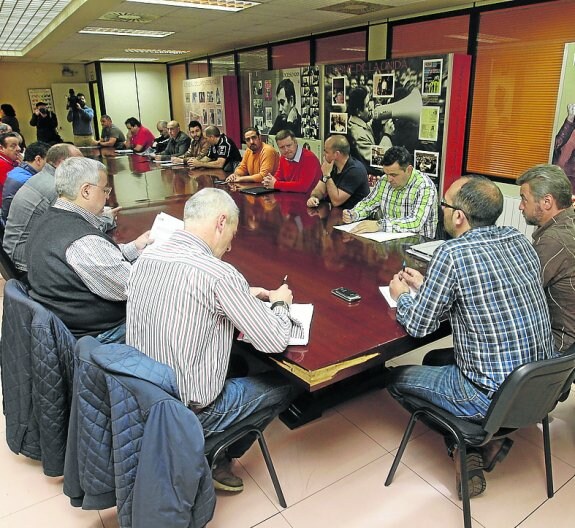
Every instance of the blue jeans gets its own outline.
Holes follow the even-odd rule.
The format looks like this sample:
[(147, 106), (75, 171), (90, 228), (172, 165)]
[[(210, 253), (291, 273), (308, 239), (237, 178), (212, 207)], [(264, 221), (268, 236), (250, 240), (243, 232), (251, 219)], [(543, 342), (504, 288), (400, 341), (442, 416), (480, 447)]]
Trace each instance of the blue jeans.
[[(267, 424), (289, 405), (291, 398), (292, 388), (279, 373), (267, 372), (262, 374), (247, 377), (227, 379), (221, 392), (213, 402), (199, 412), (197, 416), (202, 425), (205, 437), (220, 433), (238, 422), (263, 409), (272, 408), (272, 417), (264, 423), (259, 424), (263, 430)], [(233, 458), (240, 458), (254, 441), (255, 437), (249, 435), (232, 445), (228, 450), (228, 457)]]
[(126, 336), (126, 326), (125, 322), (97, 335), (95, 338), (103, 344), (117, 343), (124, 344)]
[(393, 397), (401, 400), (401, 393), (410, 394), (430, 402), (460, 418), (475, 422), (481, 422), (490, 406), (491, 400), (463, 375), (456, 363), (442, 366), (413, 365), (400, 367), (393, 369), (390, 382), (387, 388)]

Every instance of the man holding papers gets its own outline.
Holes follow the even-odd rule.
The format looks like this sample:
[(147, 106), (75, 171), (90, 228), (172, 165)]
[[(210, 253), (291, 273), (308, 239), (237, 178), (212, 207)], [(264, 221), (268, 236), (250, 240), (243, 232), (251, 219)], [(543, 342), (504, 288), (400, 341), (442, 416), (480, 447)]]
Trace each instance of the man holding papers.
[[(429, 177), (415, 169), (411, 163), (411, 156), (405, 147), (392, 147), (385, 152), (383, 159), (383, 167), (384, 175), (379, 181), (369, 195), (361, 201), (351, 210), (345, 209), (343, 213), (343, 222), (348, 223), (362, 220), (351, 232), (360, 233), (381, 231), (388, 232), (410, 232), (417, 233), (429, 238), (434, 238), (438, 219), (438, 213), (437, 192), (434, 184)], [(371, 214), (381, 212), (381, 220), (366, 220)]]
[[(157, 360), (171, 366), (175, 371), (182, 400), (196, 413), (204, 429), (205, 436), (225, 430), (263, 408), (272, 408), (277, 416), (290, 402), (291, 388), (278, 373), (264, 373), (247, 377), (226, 379), (235, 328), (239, 329), (257, 350), (267, 353), (280, 353), (287, 347), (292, 325), (289, 312), (293, 294), (286, 284), (269, 291), (262, 288), (250, 288), (245, 278), (231, 265), (220, 259), (229, 250), (238, 227), (239, 210), (230, 195), (220, 189), (204, 188), (188, 200), (184, 210), (184, 229), (176, 231), (164, 244), (152, 246), (142, 255), (128, 282), (127, 342)], [(231, 459), (240, 457), (254, 440), (246, 439), (232, 446), (213, 471), (214, 484), (218, 490), (239, 491), (243, 490), (243, 481), (231, 472)], [(261, 301), (271, 301), (271, 308)]]
[[(397, 320), (412, 337), (426, 336), (438, 328), (443, 317), (447, 317), (452, 326), (454, 349), (431, 352), (425, 357), (422, 365), (403, 366), (393, 370), (388, 388), (393, 397), (400, 398), (402, 394), (412, 394), (436, 405), (463, 419), (478, 422), (485, 417), (493, 395), (511, 372), (522, 364), (551, 357), (553, 353), (553, 339), (546, 300), (541, 284), (539, 260), (535, 251), (525, 236), (512, 227), (494, 225), (503, 208), (503, 195), (495, 184), (484, 177), (462, 177), (449, 188), (442, 203), (446, 231), (454, 238), (443, 243), (435, 252), (425, 277), (411, 267), (395, 275), (390, 284), (391, 297), (397, 300)], [(479, 450), (468, 449), (467, 458), (470, 496), (479, 495), (486, 487), (483, 469), (489, 471), (505, 457), (513, 442), (508, 438), (491, 442)], [(456, 465), (456, 481), (459, 488), (460, 474)], [(415, 297), (409, 296), (410, 287), (418, 292)]]

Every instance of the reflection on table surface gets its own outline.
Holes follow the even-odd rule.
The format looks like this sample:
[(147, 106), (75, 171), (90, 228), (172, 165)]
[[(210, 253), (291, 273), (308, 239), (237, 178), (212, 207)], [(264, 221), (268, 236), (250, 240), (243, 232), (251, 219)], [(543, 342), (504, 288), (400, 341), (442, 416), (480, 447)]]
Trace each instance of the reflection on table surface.
[[(273, 357), (276, 362), (311, 391), (366, 369), (421, 345), (423, 341), (410, 338), (395, 320), (395, 310), (390, 308), (378, 289), (382, 284), (386, 286), (405, 260), (408, 266), (424, 270), (426, 264), (404, 252), (409, 246), (420, 241), (420, 236), (403, 238), (379, 244), (332, 228), (341, 223), (341, 210), (323, 202), (318, 209), (307, 208), (305, 194), (277, 193), (255, 196), (238, 192), (242, 185), (219, 185), (231, 194), (240, 209), (239, 228), (231, 250), (223, 257), (245, 275), (251, 285), (274, 289), (280, 286), (285, 275), (294, 294), (294, 302), (313, 303), (315, 307), (309, 344), (305, 346), (290, 346), (284, 355)], [(109, 205), (122, 205), (115, 236), (118, 241), (130, 241), (150, 227), (158, 213), (164, 212), (182, 219), (184, 204), (188, 197), (203, 188), (215, 186), (214, 180), (226, 178), (221, 170), (190, 170), (184, 167), (157, 168), (154, 163), (131, 156), (104, 157), (114, 188)], [(349, 304), (335, 297), (330, 291), (340, 285), (351, 289), (363, 296), (359, 303)]]

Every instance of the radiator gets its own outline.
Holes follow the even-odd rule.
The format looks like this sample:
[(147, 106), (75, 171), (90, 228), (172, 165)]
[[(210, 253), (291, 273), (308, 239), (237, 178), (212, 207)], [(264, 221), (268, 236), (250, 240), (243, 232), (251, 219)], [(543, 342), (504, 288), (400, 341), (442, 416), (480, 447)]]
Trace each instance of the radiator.
[(496, 225), (505, 225), (514, 227), (527, 236), (531, 241), (531, 236), (536, 226), (528, 226), (519, 208), (520, 201), (520, 197), (504, 196), (504, 202), (503, 211), (498, 220)]

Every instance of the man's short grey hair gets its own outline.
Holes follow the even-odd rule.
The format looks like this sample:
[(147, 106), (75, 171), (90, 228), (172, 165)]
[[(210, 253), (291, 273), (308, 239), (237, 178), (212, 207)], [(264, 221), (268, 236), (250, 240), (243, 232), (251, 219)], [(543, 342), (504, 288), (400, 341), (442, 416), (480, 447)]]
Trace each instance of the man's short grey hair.
[(48, 151), (46, 157), (46, 162), (53, 166), (57, 166), (60, 162), (68, 158), (73, 157), (76, 149), (74, 146), (66, 143), (60, 143), (52, 146)]
[(548, 194), (552, 196), (557, 203), (557, 207), (561, 209), (566, 209), (571, 207), (573, 190), (571, 183), (562, 168), (558, 166), (550, 164), (540, 164), (529, 169), (515, 181), (519, 185), (528, 184), (531, 192), (535, 200), (540, 201)]
[(231, 221), (237, 222), (239, 217), (239, 208), (229, 194), (221, 189), (209, 188), (204, 188), (189, 198), (185, 205), (184, 212), (184, 221), (192, 223), (199, 222), (216, 217), (222, 213), (226, 214)]
[(106, 166), (98, 161), (89, 158), (79, 157), (66, 158), (56, 169), (55, 174), (55, 185), (58, 196), (71, 200), (75, 200), (82, 186), (86, 183), (94, 185), (98, 185), (100, 181), (100, 171), (106, 172)]
[(5, 123), (0, 123), (0, 134), (11, 133), (12, 131), (12, 127), (9, 125)]

